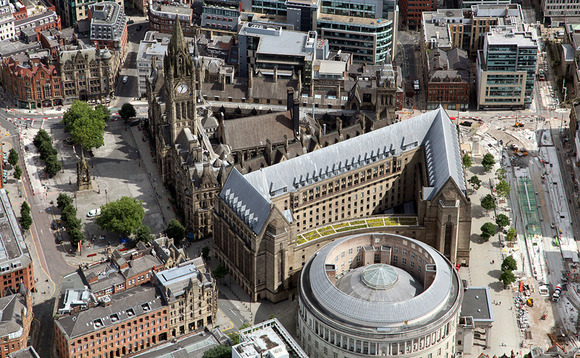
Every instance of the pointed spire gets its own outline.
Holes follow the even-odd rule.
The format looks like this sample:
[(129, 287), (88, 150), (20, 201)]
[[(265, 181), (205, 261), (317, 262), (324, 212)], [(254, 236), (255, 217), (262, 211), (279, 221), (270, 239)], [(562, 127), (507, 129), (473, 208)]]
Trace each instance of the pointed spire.
[(176, 19), (171, 38), (168, 46), (168, 50), (173, 54), (177, 53), (179, 49), (183, 49), (187, 54), (188, 52), (181, 24), (177, 16), (176, 15)]

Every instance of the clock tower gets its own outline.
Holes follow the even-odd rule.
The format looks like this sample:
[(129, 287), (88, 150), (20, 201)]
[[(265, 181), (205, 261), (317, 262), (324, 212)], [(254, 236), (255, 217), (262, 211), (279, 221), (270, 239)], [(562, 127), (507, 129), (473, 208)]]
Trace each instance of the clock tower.
[(192, 56), (189, 50), (189, 47), (185, 40), (181, 26), (179, 21), (175, 21), (174, 30), (168, 46), (167, 53), (164, 59), (164, 74), (165, 78), (164, 89), (166, 101), (166, 120), (170, 127), (171, 139), (171, 144), (174, 144), (181, 130), (185, 128), (189, 128), (194, 136), (197, 136), (196, 110), (195, 71)]

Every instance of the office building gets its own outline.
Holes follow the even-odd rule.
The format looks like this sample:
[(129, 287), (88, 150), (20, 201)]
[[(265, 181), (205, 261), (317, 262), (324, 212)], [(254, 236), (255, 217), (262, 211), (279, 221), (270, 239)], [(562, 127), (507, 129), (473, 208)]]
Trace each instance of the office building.
[(309, 356), (303, 350), (279, 321), (275, 318), (239, 331), (240, 343), (232, 347), (232, 358), (250, 358), (273, 357), (309, 358)]
[(0, 200), (1, 204), (0, 211), (0, 297), (19, 291), (20, 286), (23, 285), (28, 289), (35, 291), (35, 284), (32, 260), (29, 252), (21, 232), (19, 225), (7, 194), (6, 190), (0, 188)]
[(240, 3), (232, 0), (203, 0), (203, 4), (201, 18), (201, 25), (202, 27), (220, 31), (226, 31), (237, 32), (239, 23), (240, 11)]
[(7, 0), (0, 0), (0, 41), (8, 40), (12, 40), (16, 38), (14, 23), (15, 25), (15, 19), (13, 15), (14, 10), (14, 6)]
[(504, 27), (496, 26), (486, 33), (484, 41), (483, 49), (478, 52), (476, 74), (477, 105), (479, 109), (491, 108), (518, 109), (528, 108), (532, 101), (536, 69), (536, 61), (538, 54), (538, 46), (537, 41), (531, 32), (518, 31), (512, 27)]
[(169, 310), (169, 334), (173, 337), (179, 336), (202, 329), (208, 325), (214, 324), (216, 320), (218, 307), (218, 294), (215, 280), (207, 270), (202, 258), (197, 258), (180, 264), (175, 267), (155, 273), (155, 281)]
[(509, 5), (513, 2), (510, 0), (460, 0), (460, 7), (464, 9), (469, 9), (474, 5), (484, 5), (482, 6), (491, 5), (499, 5), (506, 6), (504, 5)]
[(339, 356), (358, 357), (383, 356), (428, 357), (453, 357), (455, 353), (455, 338), (463, 296), (460, 277), (449, 261), (440, 253), (425, 243), (400, 235), (370, 232), (338, 239), (320, 249), (308, 260), (303, 268), (298, 288), (299, 306), (296, 332), (301, 345), (309, 356)]
[(167, 4), (156, 2), (151, 2), (148, 10), (149, 26), (149, 30), (170, 34), (173, 32), (175, 22), (178, 18), (183, 32), (186, 37), (195, 37), (196, 32), (193, 22), (193, 14), (194, 10), (190, 6), (179, 3), (173, 3)]
[(422, 17), (422, 13), (432, 11), (436, 11), (438, 2), (435, 0), (402, 0), (400, 3), (400, 8), (402, 23), (402, 27), (409, 29), (419, 30), (421, 25)]
[(90, 42), (99, 48), (107, 48), (113, 51), (120, 53), (123, 60), (126, 56), (128, 36), (126, 21), (127, 21), (123, 8), (118, 4), (113, 2), (107, 1), (89, 5), (90, 34)]
[(168, 339), (168, 308), (163, 304), (163, 300), (157, 295), (155, 287), (148, 284), (131, 288), (116, 294), (112, 295), (97, 306), (68, 315), (56, 317), (54, 327), (54, 342), (58, 356), (62, 358), (85, 357), (107, 357), (114, 356), (118, 357), (139, 352)]
[(578, 23), (580, 20), (579, 4), (575, 2), (567, 0), (542, 0), (540, 4), (540, 12), (543, 16), (543, 23), (548, 24), (552, 27), (566, 26), (568, 24)]
[[(276, 302), (287, 298), (289, 288), (295, 287), (299, 273), (306, 262), (319, 248), (346, 231), (376, 227), (385, 232), (396, 232), (427, 243), (438, 250), (454, 264), (468, 265), (471, 224), (471, 205), (467, 195), (456, 128), (443, 108), (435, 110), (255, 171), (242, 175), (237, 169), (233, 169), (214, 204), (213, 233), (215, 255), (229, 270), (233, 277), (253, 300), (266, 299)], [(405, 218), (382, 216), (396, 212), (409, 214)], [(394, 225), (385, 224), (386, 220)]]
[[(103, 1), (91, 0), (86, 1), (82, 0), (55, 0), (54, 4), (56, 8), (56, 12), (61, 16), (63, 25), (66, 27), (73, 27), (77, 25), (77, 21), (83, 20), (88, 18), (90, 12), (89, 7)], [(108, 0), (104, 2), (111, 2), (115, 3), (119, 5), (120, 9), (124, 9), (124, 0)]]
[[(285, 30), (278, 26), (245, 23), (239, 32), (238, 37), (238, 64), (241, 77), (247, 77), (250, 71), (269, 76), (280, 76), (291, 77), (300, 73), (303, 85), (308, 89), (312, 81), (312, 63), (319, 56), (325, 59), (328, 48), (322, 43), (319, 50), (319, 44), (317, 33), (313, 31), (306, 33)], [(286, 46), (279, 46), (282, 42)]]

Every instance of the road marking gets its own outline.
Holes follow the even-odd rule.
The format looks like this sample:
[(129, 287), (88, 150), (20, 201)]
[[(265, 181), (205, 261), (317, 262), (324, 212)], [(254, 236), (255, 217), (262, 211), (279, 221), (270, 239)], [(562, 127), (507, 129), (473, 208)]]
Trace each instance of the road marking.
[(227, 320), (230, 324), (231, 326), (227, 328), (222, 330), (222, 332), (225, 332), (234, 328), (234, 324), (233, 323), (229, 318), (229, 317), (222, 312), (221, 309), (218, 309), (218, 313), (222, 314)]
[[(56, 290), (56, 285), (47, 271), (47, 267), (45, 268), (41, 259), (41, 252), (42, 254), (42, 258), (44, 259), (44, 263), (46, 266), (46, 259), (43, 252), (39, 251), (35, 241), (36, 240), (32, 230), (30, 230), (29, 229), (32, 240), (33, 245), (37, 254), (41, 268), (46, 275), (47, 275), (48, 279), (51, 283), (52, 291), (49, 297), (53, 296)], [(27, 200), (28, 198), (28, 193), (25, 185), (23, 185), (24, 195)], [(33, 226), (36, 231), (36, 224), (37, 223), (33, 222)]]

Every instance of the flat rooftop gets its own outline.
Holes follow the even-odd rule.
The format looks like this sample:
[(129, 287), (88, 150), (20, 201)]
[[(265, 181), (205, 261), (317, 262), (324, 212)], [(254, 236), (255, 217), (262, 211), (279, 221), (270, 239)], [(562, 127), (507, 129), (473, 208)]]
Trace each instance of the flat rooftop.
[(512, 27), (500, 28), (502, 27), (495, 27), (490, 31), (486, 33), (487, 42), (491, 45), (516, 45), (519, 47), (537, 47), (537, 42), (532, 36), (532, 32), (521, 32), (517, 31)]
[(492, 322), (494, 321), (489, 291), (488, 287), (469, 287), (464, 290), (464, 296), (460, 315), (463, 317), (473, 317), (475, 322)]
[(243, 26), (239, 33), (239, 36), (246, 36), (259, 37), (260, 39), (257, 51), (260, 54), (268, 54), (288, 56), (312, 56), (314, 52), (307, 52), (305, 48), (308, 40), (308, 34), (300, 32), (284, 30), (276, 26), (270, 26), (250, 23)]
[(391, 20), (384, 19), (368, 18), (356, 17), (339, 15), (329, 14), (321, 14), (317, 21), (340, 23), (352, 25), (378, 26), (386, 26)]
[(20, 270), (28, 266), (31, 262), (30, 254), (20, 231), (18, 223), (10, 202), (6, 192), (3, 188), (0, 192), (0, 200), (1, 204), (0, 209), (0, 276), (15, 270)]

